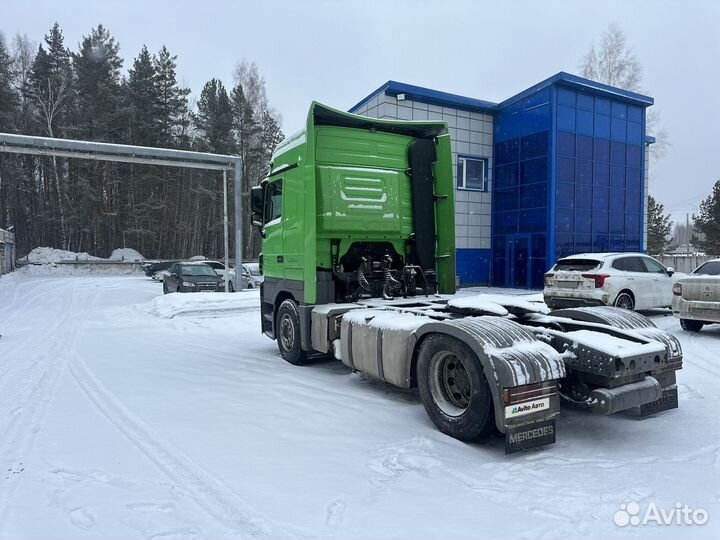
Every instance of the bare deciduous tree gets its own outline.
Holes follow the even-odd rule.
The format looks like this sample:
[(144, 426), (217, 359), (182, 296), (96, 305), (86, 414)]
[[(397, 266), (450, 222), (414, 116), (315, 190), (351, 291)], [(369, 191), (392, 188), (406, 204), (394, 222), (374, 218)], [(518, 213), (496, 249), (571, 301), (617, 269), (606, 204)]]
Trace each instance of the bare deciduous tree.
[[(593, 43), (581, 62), (580, 67), (582, 76), (592, 80), (634, 92), (642, 92), (642, 80), (643, 72), (642, 67), (637, 57), (629, 45), (625, 34), (618, 24), (612, 22), (602, 35), (598, 44)], [(670, 146), (669, 137), (665, 129), (659, 125), (660, 119), (659, 114), (655, 108), (647, 109), (646, 124), (646, 132), (656, 137), (656, 142), (650, 146), (650, 155), (653, 160), (661, 158)]]

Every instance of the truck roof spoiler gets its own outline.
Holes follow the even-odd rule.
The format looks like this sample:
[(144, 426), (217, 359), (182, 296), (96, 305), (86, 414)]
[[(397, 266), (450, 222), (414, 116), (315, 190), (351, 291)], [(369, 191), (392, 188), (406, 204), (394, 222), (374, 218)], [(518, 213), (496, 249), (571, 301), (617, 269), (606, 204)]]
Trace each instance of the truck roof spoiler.
[(447, 133), (447, 125), (440, 121), (420, 121), (412, 122), (376, 119), (357, 115), (337, 110), (317, 102), (312, 102), (308, 120), (308, 127), (312, 125), (326, 125), (347, 127), (380, 131), (400, 134), (423, 139), (430, 139)]

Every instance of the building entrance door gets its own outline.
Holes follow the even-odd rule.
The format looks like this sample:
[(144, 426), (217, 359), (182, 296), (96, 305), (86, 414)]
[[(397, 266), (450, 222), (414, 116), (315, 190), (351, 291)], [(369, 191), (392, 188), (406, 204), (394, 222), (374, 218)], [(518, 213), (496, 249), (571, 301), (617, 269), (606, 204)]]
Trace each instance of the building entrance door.
[(522, 288), (531, 288), (530, 277), (530, 235), (512, 235), (507, 238), (505, 257), (506, 264), (505, 275), (505, 282), (509, 287)]

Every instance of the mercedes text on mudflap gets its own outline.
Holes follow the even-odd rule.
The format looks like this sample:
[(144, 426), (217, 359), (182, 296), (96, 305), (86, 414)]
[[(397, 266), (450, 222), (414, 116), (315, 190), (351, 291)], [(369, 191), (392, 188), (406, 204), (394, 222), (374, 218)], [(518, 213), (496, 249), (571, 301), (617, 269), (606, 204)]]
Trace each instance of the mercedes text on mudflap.
[(417, 387), (427, 413), (441, 431), (460, 440), (477, 440), (496, 428), (505, 435), (507, 453), (555, 442), (560, 398), (605, 415), (632, 408), (650, 414), (678, 407), (675, 372), (683, 366), (680, 342), (637, 313), (608, 307), (550, 310), (543, 305), (504, 295), (452, 296), (455, 292), (455, 230), (450, 138), (445, 123), (386, 121), (352, 115), (313, 103), (308, 116), (306, 129), (281, 143), (274, 154), (268, 178), (252, 192), (253, 223), (261, 229), (263, 239), (261, 301), (261, 329), (277, 342), (283, 359), (301, 365), (309, 353), (331, 353), (351, 368), (403, 388)]

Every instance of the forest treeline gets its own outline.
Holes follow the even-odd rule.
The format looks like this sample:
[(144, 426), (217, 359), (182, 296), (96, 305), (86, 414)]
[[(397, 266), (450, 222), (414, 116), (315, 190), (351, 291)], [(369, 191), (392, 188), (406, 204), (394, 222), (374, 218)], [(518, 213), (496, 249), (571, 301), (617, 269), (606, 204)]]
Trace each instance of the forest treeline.
[[(7, 41), (0, 34), (0, 132), (4, 132), (239, 155), (243, 158), (243, 206), (248, 217), (248, 190), (265, 176), (273, 148), (283, 138), (277, 113), (268, 105), (264, 81), (255, 64), (244, 61), (236, 65), (233, 86), (228, 90), (221, 80), (213, 79), (205, 83), (194, 106), (189, 103), (190, 90), (178, 83), (176, 57), (164, 46), (154, 54), (144, 46), (125, 73), (119, 45), (107, 29), (100, 25), (84, 37), (77, 52), (66, 47), (61, 28), (56, 23), (38, 45), (23, 35)], [(0, 153), (0, 228), (14, 227), (18, 257), (37, 246), (48, 246), (106, 256), (116, 247), (133, 247), (149, 258), (168, 258), (198, 255), (217, 257), (223, 256), (222, 172)], [(260, 244), (247, 218), (245, 225), (244, 258), (256, 257)], [(229, 180), (230, 220), (234, 213), (232, 184)], [(231, 254), (235, 252), (231, 237)]]

